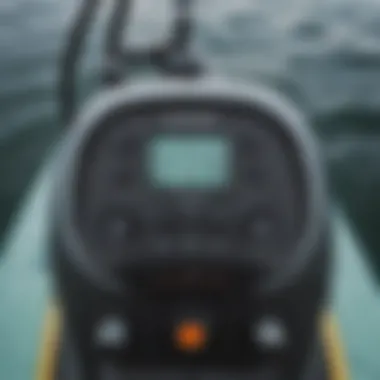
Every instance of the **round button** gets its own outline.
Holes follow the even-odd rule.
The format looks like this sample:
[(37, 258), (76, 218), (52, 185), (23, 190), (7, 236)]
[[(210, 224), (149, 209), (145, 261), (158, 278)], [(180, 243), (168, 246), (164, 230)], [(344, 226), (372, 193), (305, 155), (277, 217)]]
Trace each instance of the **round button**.
[(215, 236), (210, 236), (205, 242), (205, 249), (208, 255), (215, 256), (215, 257), (226, 256), (231, 252), (235, 252), (236, 248), (230, 239), (226, 238), (228, 237), (219, 236), (213, 237)]
[(188, 233), (190, 234), (184, 234), (180, 235), (179, 239), (179, 243), (180, 251), (184, 254), (197, 254), (201, 253), (204, 249), (204, 240), (202, 234), (192, 233)]
[(269, 350), (280, 350), (284, 348), (288, 343), (288, 334), (285, 326), (279, 318), (275, 317), (268, 316), (263, 318), (257, 323), (253, 324), (250, 331), (251, 340), (256, 344), (262, 349)]
[(126, 347), (130, 341), (130, 329), (127, 323), (118, 316), (110, 316), (102, 319), (96, 327), (94, 334), (94, 342), (97, 347), (104, 349), (118, 349)]
[(103, 236), (103, 240), (107, 249), (115, 250), (118, 251), (123, 248), (127, 244), (129, 236), (130, 236), (131, 228), (130, 224), (124, 219), (116, 216), (108, 217), (103, 223), (104, 226), (102, 231), (98, 232)]
[(249, 232), (250, 236), (261, 241), (264, 240), (271, 238), (274, 230), (273, 222), (268, 216), (262, 215), (258, 215), (251, 223), (249, 226)]
[(125, 189), (129, 188), (134, 185), (138, 182), (138, 176), (137, 169), (132, 165), (128, 166), (130, 167), (116, 168), (109, 174), (112, 175), (112, 182), (120, 189), (125, 191)]
[(156, 235), (148, 237), (148, 241), (149, 243), (145, 245), (148, 246), (148, 251), (154, 253), (154, 255), (165, 256), (172, 255), (176, 253), (178, 249), (177, 239), (173, 236), (165, 234), (167, 235)]
[(124, 218), (117, 217), (113, 217), (108, 220), (106, 227), (106, 231), (105, 231), (109, 240), (118, 242), (124, 240), (129, 235), (131, 230), (130, 225)]
[(137, 219), (127, 210), (123, 211), (117, 212), (111, 211), (106, 213), (100, 217), (96, 233), (100, 236), (105, 246), (105, 248), (118, 250), (124, 248), (127, 243), (134, 242), (140, 233), (140, 226)]
[(209, 339), (209, 333), (207, 325), (201, 320), (197, 319), (187, 319), (182, 321), (174, 327), (173, 335), (174, 345), (176, 349), (185, 353), (191, 354), (198, 353), (204, 351), (208, 343)]

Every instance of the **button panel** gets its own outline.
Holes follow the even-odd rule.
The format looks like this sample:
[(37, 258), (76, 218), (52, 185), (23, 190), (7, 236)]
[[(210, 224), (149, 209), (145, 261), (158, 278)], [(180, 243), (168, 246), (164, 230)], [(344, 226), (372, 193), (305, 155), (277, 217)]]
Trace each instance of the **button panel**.
[[(213, 123), (196, 126), (196, 133), (217, 133), (230, 139), (234, 146), (233, 180), (229, 186), (214, 190), (195, 191), (187, 190), (161, 190), (153, 187), (146, 178), (144, 157), (146, 144), (155, 134), (169, 133), (194, 134), (194, 126), (185, 118), (181, 119), (181, 110), (176, 110), (176, 118), (169, 117), (170, 113), (161, 112), (152, 116), (146, 115), (133, 118), (128, 122), (124, 120), (106, 128), (104, 134), (89, 151), (87, 161), (83, 161), (85, 175), (81, 188), (85, 195), (86, 201), (78, 207), (87, 232), (95, 250), (108, 253), (102, 257), (105, 263), (110, 263), (107, 258), (117, 256), (125, 261), (116, 261), (118, 265), (128, 262), (129, 257), (135, 260), (143, 245), (145, 257), (157, 255), (168, 258), (171, 253), (165, 252), (165, 246), (176, 247), (175, 257), (197, 254), (211, 258), (219, 254), (235, 259), (265, 260), (280, 267), (287, 256), (283, 254), (296, 240), (300, 213), (296, 209), (302, 208), (299, 194), (303, 185), (297, 182), (297, 169), (288, 157), (286, 144), (275, 130), (275, 126), (265, 125), (259, 119), (255, 125), (250, 119), (227, 114), (223, 111), (211, 112)], [(94, 215), (106, 214), (115, 209), (117, 215), (108, 215), (108, 220), (94, 226)], [(149, 238), (156, 240), (158, 244), (144, 245)], [(177, 126), (167, 125), (168, 120), (176, 120)], [(204, 117), (196, 120), (211, 120)], [(110, 254), (109, 250), (115, 250), (115, 254)]]

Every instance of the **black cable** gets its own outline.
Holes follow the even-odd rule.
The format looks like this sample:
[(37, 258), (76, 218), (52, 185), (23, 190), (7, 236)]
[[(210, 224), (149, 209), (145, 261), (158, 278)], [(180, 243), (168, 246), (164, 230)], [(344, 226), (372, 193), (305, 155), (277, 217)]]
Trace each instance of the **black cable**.
[(188, 50), (190, 44), (192, 31), (192, 23), (191, 10), (192, 0), (176, 0), (176, 7), (175, 5), (176, 12), (174, 25), (173, 32), (173, 38), (171, 42), (172, 49), (179, 52), (179, 51), (183, 52)]
[[(176, 14), (173, 31), (172, 38), (168, 43), (161, 46), (141, 51), (123, 51), (122, 43), (129, 16), (131, 12), (131, 0), (116, 0), (110, 20), (106, 38), (105, 55), (106, 55), (103, 74), (103, 80), (105, 84), (115, 84), (121, 80), (125, 70), (131, 62), (144, 59), (167, 75), (197, 75), (201, 70), (201, 66), (189, 55), (189, 47), (192, 29), (190, 10), (192, 0), (176, 0)], [(63, 56), (62, 75), (60, 83), (59, 92), (61, 107), (61, 118), (65, 126), (69, 124), (76, 109), (76, 74), (77, 64), (83, 52), (83, 46), (100, 0), (82, 0), (82, 5), (70, 29), (69, 42)]]
[(163, 57), (161, 57), (162, 61), (158, 63), (161, 69), (167, 74), (172, 75), (189, 76), (191, 77), (199, 75), (203, 70), (201, 65), (192, 54), (190, 47), (192, 35), (193, 35), (193, 19), (191, 10), (194, 0), (175, 0), (175, 19), (172, 33), (172, 37), (167, 46), (166, 51)]
[[(111, 78), (111, 83), (120, 81), (122, 74), (123, 67), (128, 72), (128, 68), (141, 64), (148, 64), (162, 73), (166, 75), (192, 76), (197, 75), (202, 71), (201, 65), (192, 56), (189, 47), (192, 35), (192, 23), (191, 6), (194, 0), (175, 0), (175, 18), (170, 39), (161, 45), (151, 47), (147, 49), (133, 50), (123, 50), (119, 38), (114, 39), (120, 42), (114, 46), (111, 57), (108, 61), (108, 74)], [(125, 15), (125, 11), (121, 12)], [(113, 69), (113, 74), (110, 73)]]
[(97, 9), (99, 0), (83, 0), (81, 7), (69, 31), (69, 41), (62, 60), (62, 74), (59, 86), (59, 94), (61, 109), (61, 119), (65, 126), (71, 121), (76, 107), (76, 97), (75, 88), (77, 63), (81, 56), (85, 39), (88, 33), (88, 29)]
[(104, 84), (108, 85), (117, 84), (122, 78), (124, 69), (123, 44), (124, 32), (128, 22), (131, 11), (131, 0), (113, 0), (115, 1), (112, 14), (109, 22), (109, 26), (106, 37), (105, 54), (105, 59), (103, 71), (103, 80)]

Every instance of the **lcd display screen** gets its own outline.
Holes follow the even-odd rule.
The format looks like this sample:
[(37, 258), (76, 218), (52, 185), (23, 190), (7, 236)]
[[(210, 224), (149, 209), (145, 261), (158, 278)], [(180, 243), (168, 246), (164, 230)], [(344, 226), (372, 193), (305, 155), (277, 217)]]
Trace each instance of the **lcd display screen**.
[(149, 178), (155, 187), (164, 188), (211, 188), (227, 186), (231, 179), (231, 158), (232, 154), (231, 149), (231, 142), (225, 136), (174, 136), (158, 136), (151, 141), (148, 148), (148, 168)]

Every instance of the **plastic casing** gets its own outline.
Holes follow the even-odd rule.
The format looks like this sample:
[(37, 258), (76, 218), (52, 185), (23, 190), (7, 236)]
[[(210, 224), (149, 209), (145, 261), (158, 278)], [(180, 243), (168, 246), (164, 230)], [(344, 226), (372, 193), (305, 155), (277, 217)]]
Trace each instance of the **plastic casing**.
[[(50, 273), (48, 268), (49, 240), (51, 224), (51, 196), (54, 191), (53, 180), (57, 170), (56, 156), (53, 156), (34, 183), (16, 215), (2, 246), (2, 258), (0, 262), (0, 378), (10, 380), (35, 380), (37, 359), (41, 348), (45, 316), (53, 296)], [(343, 212), (333, 205), (329, 209), (332, 222), (334, 267), (332, 284), (330, 289), (331, 307), (338, 321), (352, 380), (378, 380), (380, 375), (380, 293), (375, 280), (364, 259), (365, 255), (362, 247)], [(100, 98), (91, 103), (91, 108), (104, 107)], [(116, 88), (114, 94), (121, 90)]]

